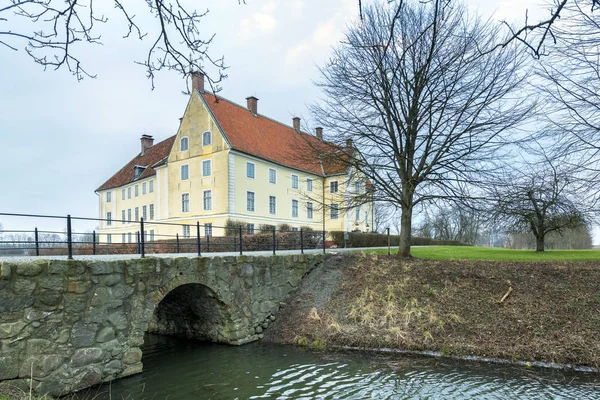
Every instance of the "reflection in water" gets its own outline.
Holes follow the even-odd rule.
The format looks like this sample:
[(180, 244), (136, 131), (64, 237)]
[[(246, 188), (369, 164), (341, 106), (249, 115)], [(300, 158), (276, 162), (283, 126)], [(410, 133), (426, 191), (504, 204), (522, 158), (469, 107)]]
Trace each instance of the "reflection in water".
[(256, 343), (239, 347), (207, 344), (167, 337), (148, 335), (144, 349), (144, 373), (89, 390), (83, 397), (90, 399), (341, 399), (585, 399), (600, 398), (600, 386), (597, 375), (484, 364), (394, 355), (379, 356), (372, 353), (315, 353), (292, 347)]

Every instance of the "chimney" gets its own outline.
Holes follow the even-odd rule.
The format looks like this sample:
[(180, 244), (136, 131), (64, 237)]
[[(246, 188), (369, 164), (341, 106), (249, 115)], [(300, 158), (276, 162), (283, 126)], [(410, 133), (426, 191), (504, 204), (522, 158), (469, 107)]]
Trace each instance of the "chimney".
[(300, 131), (300, 118), (298, 117), (294, 117), (293, 120), (293, 127), (296, 131)]
[(247, 107), (251, 112), (252, 114), (256, 116), (257, 114), (257, 103), (259, 99), (253, 96), (251, 96), (246, 98), (247, 102)]
[(199, 72), (194, 72), (190, 75), (192, 75), (192, 90), (197, 91), (204, 92), (204, 79), (205, 77), (203, 73)]
[(152, 136), (145, 134), (141, 136), (141, 154), (143, 155), (149, 148), (153, 146), (153, 144), (154, 140)]
[(321, 142), (323, 139), (323, 128), (321, 127), (317, 127), (315, 128), (316, 132), (316, 136)]
[(353, 148), (353, 140), (350, 138), (346, 140), (346, 147), (350, 149)]

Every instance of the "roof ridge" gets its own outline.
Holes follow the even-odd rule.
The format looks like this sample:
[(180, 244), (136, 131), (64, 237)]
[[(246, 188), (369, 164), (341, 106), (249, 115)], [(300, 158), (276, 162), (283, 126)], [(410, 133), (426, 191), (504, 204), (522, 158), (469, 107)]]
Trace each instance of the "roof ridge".
[[(300, 130), (296, 130), (292, 125), (288, 125), (282, 122), (270, 117), (260, 113), (257, 113), (256, 116), (259, 116), (269, 120), (290, 129), (295, 131), (299, 134), (307, 135), (313, 138), (318, 138), (314, 135), (304, 131)], [(219, 95), (213, 92), (208, 91), (204, 91), (204, 93), (215, 96), (219, 99), (226, 101), (238, 107), (250, 112), (247, 107), (240, 104), (234, 101)], [(327, 143), (334, 145), (336, 145), (332, 143), (324, 140), (321, 141)]]

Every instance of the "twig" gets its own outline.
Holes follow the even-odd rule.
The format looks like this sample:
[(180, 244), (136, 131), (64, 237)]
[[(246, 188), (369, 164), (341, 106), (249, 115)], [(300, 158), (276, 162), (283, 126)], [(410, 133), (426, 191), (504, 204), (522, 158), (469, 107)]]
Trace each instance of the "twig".
[(511, 288), (510, 286), (505, 294), (499, 302), (499, 304), (503, 303), (508, 297), (511, 294), (513, 290), (512, 286)]

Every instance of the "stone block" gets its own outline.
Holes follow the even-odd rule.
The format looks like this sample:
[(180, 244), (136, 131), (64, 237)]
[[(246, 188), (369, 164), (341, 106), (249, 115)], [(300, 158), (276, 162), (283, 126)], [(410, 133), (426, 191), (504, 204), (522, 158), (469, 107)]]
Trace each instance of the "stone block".
[(71, 362), (72, 366), (77, 367), (93, 364), (97, 363), (103, 360), (104, 355), (103, 351), (99, 348), (91, 347), (93, 348), (81, 348), (76, 350), (73, 354), (71, 358)]
[(109, 315), (107, 319), (114, 326), (116, 330), (123, 330), (127, 328), (128, 324), (127, 318), (124, 312), (122, 311), (116, 311)]
[(13, 281), (13, 290), (16, 294), (21, 295), (31, 295), (35, 289), (37, 283), (33, 278), (27, 277), (19, 277)]
[(25, 309), (33, 305), (35, 300), (33, 296), (28, 295), (26, 296), (0, 296), (0, 312), (11, 312), (20, 311)]
[(141, 362), (136, 364), (127, 366), (120, 375), (120, 377), (124, 377), (136, 374), (141, 373), (143, 369), (143, 365)]
[(114, 329), (111, 327), (106, 326), (104, 327), (103, 327), (97, 332), (95, 340), (98, 343), (103, 343), (108, 342), (112, 340), (116, 337)]
[(56, 291), (63, 290), (64, 281), (61, 275), (52, 274), (40, 277), (39, 282), (40, 287), (44, 289), (54, 290)]
[(38, 378), (42, 378), (47, 376), (61, 366), (64, 361), (63, 355), (54, 354), (50, 355), (32, 355), (26, 358), (22, 364), (19, 373), (20, 378), (30, 377), (33, 370), (33, 377)]
[(18, 357), (15, 353), (15, 355), (6, 355), (0, 356), (0, 381), (17, 378), (19, 374), (19, 366)]
[(142, 353), (141, 349), (137, 348), (130, 348), (123, 356), (123, 362), (126, 364), (130, 365), (135, 364), (140, 362), (142, 357)]
[(4, 262), (3, 261), (0, 265), (0, 279), (4, 280), (8, 280), (11, 276), (11, 264)]
[(60, 291), (56, 290), (43, 289), (38, 292), (36, 299), (42, 304), (46, 306), (53, 307), (57, 306), (61, 303), (63, 294)]
[(119, 283), (124, 280), (121, 274), (111, 274), (110, 275), (106, 275), (101, 277), (100, 282), (102, 285), (107, 286), (113, 286)]
[(42, 271), (43, 269), (42, 265), (37, 264), (33, 263), (19, 263), (21, 264), (17, 264), (16, 272), (17, 274), (22, 276), (31, 277), (39, 275)]
[(60, 331), (56, 340), (54, 341), (59, 344), (64, 344), (68, 342), (70, 338), (70, 332), (68, 329), (64, 329)]
[(87, 366), (83, 367), (79, 370), (74, 378), (75, 383), (72, 387), (72, 391), (77, 391), (98, 384), (102, 382), (102, 372), (100, 366)]
[(5, 339), (13, 337), (19, 334), (27, 324), (25, 322), (19, 321), (17, 322), (0, 324), (0, 339)]
[(64, 305), (66, 313), (74, 314), (78, 314), (84, 312), (87, 308), (87, 296), (82, 294), (66, 293), (64, 296)]
[(94, 263), (89, 263), (88, 266), (90, 273), (94, 275), (105, 275), (113, 273), (113, 267), (112, 263), (108, 262), (92, 262)]
[(71, 331), (71, 338), (70, 342), (75, 348), (89, 347), (93, 345), (95, 340), (96, 334), (98, 330), (98, 324), (93, 324), (78, 322), (74, 326)]
[(118, 375), (123, 369), (123, 365), (121, 361), (119, 360), (110, 360), (104, 367), (104, 376), (111, 376)]
[(68, 282), (67, 287), (67, 291), (72, 293), (81, 294), (85, 293), (89, 290), (90, 290), (92, 286), (92, 282), (88, 280), (89, 281), (74, 281)]
[(26, 351), (27, 355), (32, 356), (43, 354), (47, 354), (53, 352), (53, 347), (54, 347), (52, 342), (46, 339), (33, 338), (28, 340), (27, 339), (27, 344)]

